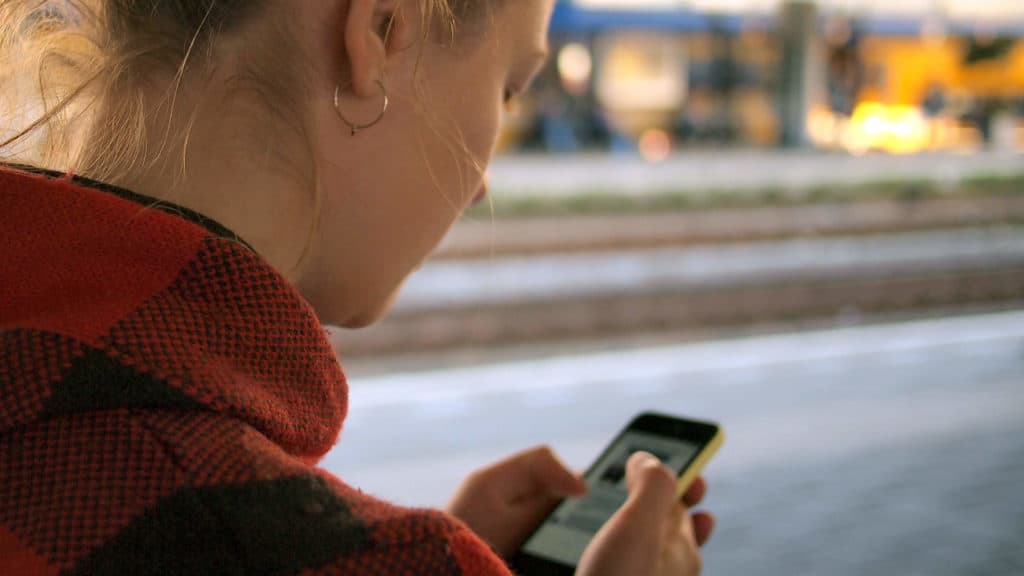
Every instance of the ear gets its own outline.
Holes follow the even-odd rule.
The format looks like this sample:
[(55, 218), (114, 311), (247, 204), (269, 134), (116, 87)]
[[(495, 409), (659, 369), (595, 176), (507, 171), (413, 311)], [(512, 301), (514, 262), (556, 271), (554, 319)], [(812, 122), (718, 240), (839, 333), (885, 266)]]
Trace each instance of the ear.
[(345, 45), (354, 93), (361, 98), (374, 98), (380, 93), (377, 83), (382, 78), (388, 56), (399, 46), (407, 46), (413, 36), (413, 23), (401, 8), (402, 0), (350, 0), (345, 28)]

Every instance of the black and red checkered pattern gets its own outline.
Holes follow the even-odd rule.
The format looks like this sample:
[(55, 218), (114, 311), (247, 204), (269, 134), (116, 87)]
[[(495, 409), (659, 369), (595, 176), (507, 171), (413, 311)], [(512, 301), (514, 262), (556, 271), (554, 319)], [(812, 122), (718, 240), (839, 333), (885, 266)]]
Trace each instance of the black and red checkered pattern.
[(0, 166), (0, 498), (0, 575), (87, 574), (509, 574), (504, 564), (462, 523), (437, 511), (403, 509), (373, 499), (314, 466), (338, 439), (347, 408), (347, 385), (340, 366), (314, 313), (291, 286), (239, 239), (218, 224), (188, 210), (97, 183)]

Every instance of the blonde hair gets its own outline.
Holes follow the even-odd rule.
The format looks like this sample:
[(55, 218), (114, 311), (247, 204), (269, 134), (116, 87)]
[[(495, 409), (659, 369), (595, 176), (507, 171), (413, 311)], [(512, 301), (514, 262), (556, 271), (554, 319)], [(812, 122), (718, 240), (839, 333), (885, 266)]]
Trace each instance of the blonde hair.
[[(179, 84), (186, 73), (209, 63), (217, 37), (242, 25), (248, 19), (268, 9), (272, 0), (0, 0), (0, 161), (29, 164), (61, 170), (71, 170), (98, 180), (117, 182), (144, 163), (156, 163), (174, 137), (187, 144), (188, 134), (166, 134), (156, 150), (146, 148), (145, 118), (155, 111), (146, 109), (141, 90), (159, 74), (172, 74), (172, 89), (161, 106), (173, 106)], [(270, 68), (271, 74), (256, 70), (246, 79), (268, 94), (263, 99), (273, 114), (287, 116), (297, 113), (297, 99), (302, 93), (301, 75), (294, 70), (295, 58), (288, 59), (291, 37), (283, 25), (278, 35), (264, 44), (274, 46), (253, 58), (259, 68)], [(440, 24), (441, 30), (454, 35), (456, 23), (477, 12), (482, 0), (409, 0), (419, 3), (424, 22)], [(101, 115), (106, 120), (102, 130), (93, 130), (90, 122)], [(300, 131), (300, 122), (287, 122)]]
[[(0, 162), (24, 164), (74, 173), (113, 184), (131, 184), (131, 175), (164, 162), (167, 150), (179, 146), (181, 162), (185, 162), (193, 118), (186, 122), (187, 130), (171, 131), (170, 119), (163, 134), (147, 134), (147, 119), (162, 112), (169, 118), (174, 114), (178, 89), (187, 73), (191, 82), (209, 68), (217, 39), (273, 6), (275, 0), (0, 0)], [(312, 147), (299, 105), (304, 93), (304, 75), (296, 67), (296, 46), (287, 22), (280, 23), (260, 47), (251, 47), (250, 73), (237, 79), (239, 84), (257, 91), (267, 111), (282, 120), (281, 125), (296, 132), (297, 141)], [(455, 37), (456, 25), (476, 18), (498, 0), (406, 0), (419, 4), (424, 36)], [(307, 260), (318, 228), (321, 201), (315, 166), (293, 167), (314, 193), (314, 219), (304, 251), (291, 272), (299, 270)], [(155, 104), (142, 96), (149, 83), (171, 81), (166, 97)], [(183, 164), (172, 178), (186, 173)], [(97, 118), (103, 118), (103, 126), (94, 128)], [(312, 158), (310, 153), (295, 158)]]

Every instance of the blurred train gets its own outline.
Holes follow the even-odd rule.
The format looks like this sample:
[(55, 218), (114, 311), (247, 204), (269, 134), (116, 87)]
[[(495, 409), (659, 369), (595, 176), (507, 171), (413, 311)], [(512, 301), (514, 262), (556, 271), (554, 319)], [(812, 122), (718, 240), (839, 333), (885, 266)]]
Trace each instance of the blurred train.
[(809, 125), (813, 141), (823, 147), (845, 148), (857, 152), (878, 149), (896, 153), (935, 149), (1024, 148), (1024, 41), (1024, 27), (1009, 25), (996, 26), (948, 22), (935, 19), (863, 23), (847, 19), (827, 20), (822, 34), (825, 58), (826, 98), (812, 109)]
[[(780, 102), (795, 95), (782, 93), (783, 62), (779, 18), (776, 14), (712, 13), (683, 8), (659, 9), (587, 7), (563, 0), (557, 5), (552, 24), (553, 60), (530, 95), (512, 112), (504, 144), (508, 147), (562, 151), (601, 149), (636, 151), (655, 161), (677, 148), (689, 146), (779, 146), (782, 132)], [(817, 15), (811, 56), (813, 74), (807, 102), (807, 139), (815, 146), (861, 153), (876, 150), (899, 154), (937, 149), (1024, 148), (1024, 21), (980, 24), (925, 15), (916, 18), (864, 17), (825, 11)], [(623, 6), (640, 6), (641, 2), (625, 2)]]

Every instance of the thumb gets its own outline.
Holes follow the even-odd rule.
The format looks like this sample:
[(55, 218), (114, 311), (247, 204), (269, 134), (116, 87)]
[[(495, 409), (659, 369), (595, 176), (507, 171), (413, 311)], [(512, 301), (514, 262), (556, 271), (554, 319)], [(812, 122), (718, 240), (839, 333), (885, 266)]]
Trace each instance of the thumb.
[(581, 558), (577, 574), (655, 574), (663, 551), (667, 529), (675, 502), (674, 478), (672, 472), (655, 457), (645, 452), (637, 452), (630, 457), (626, 466), (626, 477), (629, 494), (626, 502), (608, 521), (595, 536)]
[(649, 515), (652, 519), (667, 518), (675, 503), (676, 481), (670, 469), (654, 456), (646, 452), (639, 451), (633, 454), (627, 462), (626, 478), (629, 496), (624, 508), (633, 509), (642, 514)]

